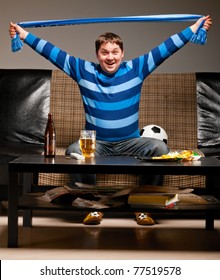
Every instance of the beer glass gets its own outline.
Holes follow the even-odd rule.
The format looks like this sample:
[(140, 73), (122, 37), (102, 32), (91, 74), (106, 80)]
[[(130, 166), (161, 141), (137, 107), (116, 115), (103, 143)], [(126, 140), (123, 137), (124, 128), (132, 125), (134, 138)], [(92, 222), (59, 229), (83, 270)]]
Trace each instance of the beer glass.
[(81, 130), (80, 133), (80, 137), (79, 142), (80, 148), (84, 157), (94, 157), (94, 153), (96, 148), (96, 131), (92, 130)]

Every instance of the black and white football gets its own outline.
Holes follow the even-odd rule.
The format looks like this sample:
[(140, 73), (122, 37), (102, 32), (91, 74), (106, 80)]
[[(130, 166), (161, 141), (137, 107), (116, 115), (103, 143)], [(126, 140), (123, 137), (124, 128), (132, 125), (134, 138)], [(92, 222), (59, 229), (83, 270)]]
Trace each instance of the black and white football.
[(165, 130), (161, 127), (157, 125), (152, 124), (144, 127), (143, 128), (140, 132), (140, 136), (143, 137), (148, 137), (158, 139), (165, 142), (167, 145), (168, 140), (168, 136)]

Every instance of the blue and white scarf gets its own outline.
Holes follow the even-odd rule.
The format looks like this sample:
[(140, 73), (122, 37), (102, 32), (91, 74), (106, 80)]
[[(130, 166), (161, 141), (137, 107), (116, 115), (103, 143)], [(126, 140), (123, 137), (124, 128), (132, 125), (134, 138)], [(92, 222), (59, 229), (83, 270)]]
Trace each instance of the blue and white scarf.
[[(168, 14), (166, 15), (152, 15), (134, 16), (114, 17), (92, 18), (65, 19), (63, 20), (54, 20), (34, 21), (22, 22), (16, 23), (20, 26), (24, 28), (49, 27), (60, 26), (71, 25), (103, 23), (127, 22), (158, 22), (156, 21), (165, 22), (173, 22), (190, 21), (194, 21), (204, 16), (193, 14)], [(207, 39), (207, 33), (203, 26), (204, 22), (202, 22), (197, 31), (192, 37), (190, 41), (194, 43), (204, 45)], [(23, 44), (17, 34), (12, 40), (11, 47), (13, 52), (16, 52), (22, 49)]]

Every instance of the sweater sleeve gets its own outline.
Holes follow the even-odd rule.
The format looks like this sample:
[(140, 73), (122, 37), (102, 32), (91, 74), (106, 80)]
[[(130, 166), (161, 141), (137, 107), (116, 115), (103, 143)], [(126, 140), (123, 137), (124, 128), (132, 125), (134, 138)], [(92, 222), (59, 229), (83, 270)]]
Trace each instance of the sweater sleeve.
[(69, 54), (55, 46), (49, 42), (46, 41), (37, 37), (31, 33), (29, 33), (25, 39), (24, 42), (25, 43), (29, 46), (35, 51), (42, 56), (48, 60), (58, 68), (60, 69), (75, 80), (77, 79), (77, 68), (78, 62), (77, 64), (78, 59), (73, 56), (70, 56)]
[(141, 64), (143, 65), (143, 69), (142, 69), (144, 77), (148, 76), (153, 71), (168, 58), (188, 43), (193, 35), (194, 34), (190, 27), (189, 27), (177, 34), (173, 35), (166, 40), (158, 46), (154, 48), (148, 53), (141, 57), (140, 56), (140, 60), (144, 60)]

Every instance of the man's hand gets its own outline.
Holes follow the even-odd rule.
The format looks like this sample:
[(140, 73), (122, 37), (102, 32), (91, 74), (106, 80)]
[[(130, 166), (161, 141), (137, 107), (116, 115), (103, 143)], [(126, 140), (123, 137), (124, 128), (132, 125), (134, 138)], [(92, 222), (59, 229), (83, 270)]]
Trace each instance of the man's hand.
[(208, 14), (207, 16), (200, 18), (196, 23), (191, 26), (191, 29), (195, 34), (196, 32), (200, 26), (203, 21), (204, 21), (203, 26), (204, 29), (208, 32), (212, 25), (212, 19)]
[(13, 38), (15, 38), (13, 37), (17, 34), (19, 34), (20, 39), (23, 40), (25, 39), (28, 34), (28, 32), (18, 25), (16, 24), (11, 22), (10, 25), (9, 29), (9, 33), (12, 39)]

